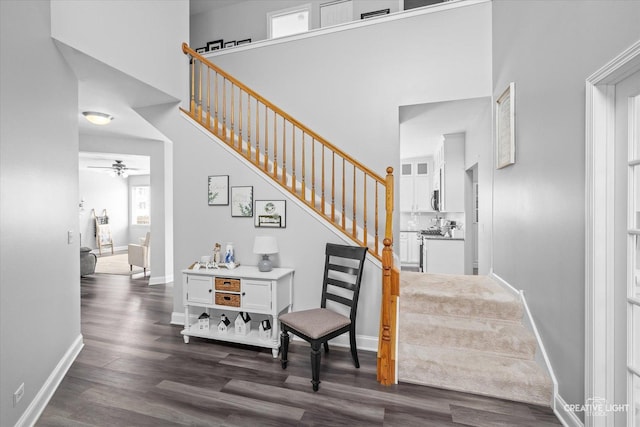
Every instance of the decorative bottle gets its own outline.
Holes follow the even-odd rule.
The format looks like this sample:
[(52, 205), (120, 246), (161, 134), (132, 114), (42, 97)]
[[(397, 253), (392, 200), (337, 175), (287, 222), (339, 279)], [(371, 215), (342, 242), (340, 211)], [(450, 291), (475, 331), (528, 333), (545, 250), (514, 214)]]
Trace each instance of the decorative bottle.
[(229, 264), (230, 263), (235, 263), (235, 259), (233, 245), (231, 242), (226, 245), (226, 249), (224, 262)]

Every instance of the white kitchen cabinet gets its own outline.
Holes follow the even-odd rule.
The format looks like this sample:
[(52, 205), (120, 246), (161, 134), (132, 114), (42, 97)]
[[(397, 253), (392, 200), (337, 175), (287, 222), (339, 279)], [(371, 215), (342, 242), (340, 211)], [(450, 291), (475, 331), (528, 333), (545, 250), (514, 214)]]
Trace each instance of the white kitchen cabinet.
[[(185, 326), (182, 332), (184, 342), (188, 343), (191, 336), (263, 347), (272, 349), (273, 358), (277, 357), (279, 348), (279, 328), (278, 315), (286, 310), (290, 310), (292, 302), (293, 269), (285, 268), (275, 268), (269, 272), (260, 272), (256, 266), (241, 266), (234, 269), (215, 269), (183, 270), (183, 301), (185, 312)], [(239, 312), (249, 313), (255, 324), (247, 334), (236, 334), (232, 325)], [(257, 319), (264, 318), (269, 320), (272, 328), (270, 338), (259, 337)], [(202, 330), (196, 318), (203, 310), (211, 316), (209, 327)], [(218, 330), (219, 317), (223, 312), (232, 324), (223, 332)]]
[(464, 239), (438, 238), (425, 238), (423, 247), (425, 260), (423, 268), (426, 273), (451, 274), (464, 274), (465, 270), (464, 259)]
[(445, 212), (464, 212), (464, 183), (465, 173), (464, 166), (465, 144), (465, 133), (456, 133), (443, 135), (443, 140), (437, 148), (435, 156), (435, 177), (434, 189), (440, 189), (440, 211)]
[(405, 212), (409, 212), (432, 211), (431, 203), (432, 179), (431, 171), (433, 162), (431, 158), (418, 158), (416, 159), (406, 159), (401, 161), (400, 188), (400, 211)]
[(419, 249), (420, 243), (418, 231), (402, 231), (400, 234), (400, 257), (401, 265), (410, 266), (415, 266), (419, 265), (420, 257)]

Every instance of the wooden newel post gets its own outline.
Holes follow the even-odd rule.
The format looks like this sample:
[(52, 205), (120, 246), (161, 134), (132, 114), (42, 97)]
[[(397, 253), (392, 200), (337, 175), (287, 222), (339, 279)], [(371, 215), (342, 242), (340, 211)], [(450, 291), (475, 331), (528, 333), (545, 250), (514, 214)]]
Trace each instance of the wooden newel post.
[(386, 222), (385, 237), (383, 243), (384, 247), (382, 253), (382, 297), (377, 372), (377, 380), (384, 385), (390, 385), (395, 383), (396, 309), (397, 305), (398, 281), (399, 277), (394, 272), (392, 243), (393, 245), (393, 238), (392, 226), (393, 216), (394, 185), (393, 168), (388, 166), (386, 180)]

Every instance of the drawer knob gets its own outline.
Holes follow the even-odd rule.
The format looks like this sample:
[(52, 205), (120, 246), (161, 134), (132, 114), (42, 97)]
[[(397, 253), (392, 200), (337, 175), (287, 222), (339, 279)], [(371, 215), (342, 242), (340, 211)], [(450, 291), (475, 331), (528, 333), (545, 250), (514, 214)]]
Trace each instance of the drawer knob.
[(212, 289), (209, 289), (208, 292), (211, 293), (212, 293)]

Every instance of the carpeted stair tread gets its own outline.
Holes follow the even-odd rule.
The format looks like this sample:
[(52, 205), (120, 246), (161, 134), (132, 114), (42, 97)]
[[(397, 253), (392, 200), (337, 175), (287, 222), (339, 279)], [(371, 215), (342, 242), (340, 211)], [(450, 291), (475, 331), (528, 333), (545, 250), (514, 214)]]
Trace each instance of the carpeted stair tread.
[(399, 367), (398, 376), (399, 380), (412, 383), (455, 390), (517, 401), (549, 406), (553, 395), (553, 386), (545, 371), (539, 367), (535, 361), (515, 358), (492, 356), (478, 351), (419, 346), (399, 342), (398, 353)]
[(438, 315), (477, 317), (518, 321), (522, 320), (523, 308), (518, 298), (487, 276), (435, 274), (428, 274), (413, 272), (403, 272), (400, 276), (400, 308), (402, 313), (413, 312)]
[(435, 347), (446, 347), (462, 349), (469, 349), (529, 360), (534, 358), (536, 347), (535, 337), (519, 322), (480, 318), (440, 316), (416, 313), (406, 313), (401, 310), (400, 319), (399, 343)]

